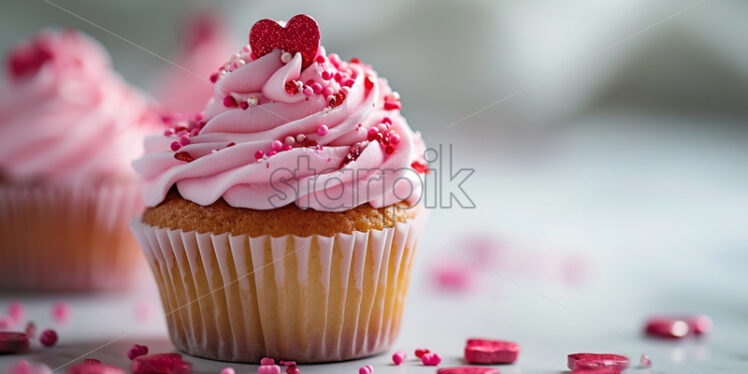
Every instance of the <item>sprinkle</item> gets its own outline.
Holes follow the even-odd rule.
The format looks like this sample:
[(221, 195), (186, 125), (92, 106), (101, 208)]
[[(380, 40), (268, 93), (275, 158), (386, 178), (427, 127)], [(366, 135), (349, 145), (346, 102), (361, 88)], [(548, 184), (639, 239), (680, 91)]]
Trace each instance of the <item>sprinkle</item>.
[(280, 150), (283, 151), (287, 151), (292, 149), (292, 146), (288, 145), (283, 145), (282, 149)]
[(308, 97), (312, 96), (314, 94), (314, 90), (310, 87), (309, 86), (305, 86), (302, 92), (303, 92), (304, 95)]
[(441, 358), (437, 353), (426, 353), (421, 357), (422, 363), (423, 365), (430, 366), (436, 366), (440, 364), (442, 359)]
[(219, 72), (218, 74), (217, 72), (210, 75), (210, 81), (211, 83), (215, 83), (218, 80), (219, 76)]
[(361, 62), (360, 61), (358, 58), (354, 57), (350, 59), (349, 62), (353, 64), (357, 64)]
[(371, 75), (367, 75), (364, 81), (364, 85), (366, 89), (370, 89), (374, 87), (375, 82), (373, 77)]
[(315, 62), (316, 62), (321, 64), (325, 62), (325, 57), (322, 55), (320, 55), (315, 58)]
[(265, 153), (261, 150), (257, 150), (254, 155), (255, 158), (258, 159), (258, 160), (263, 158), (264, 154)]
[(355, 81), (352, 79), (346, 79), (342, 84), (347, 87), (352, 87)]
[(399, 102), (395, 101), (385, 101), (384, 105), (384, 109), (386, 110), (390, 110), (401, 109), (401, 105)]
[(190, 162), (194, 160), (194, 158), (190, 153), (185, 151), (181, 151), (174, 154), (174, 158), (178, 160), (186, 162)]
[(247, 63), (242, 59), (238, 59), (235, 63), (237, 67), (241, 67), (245, 65)]
[(679, 339), (688, 335), (691, 331), (691, 326), (683, 319), (678, 317), (658, 316), (649, 319), (646, 324), (645, 331), (648, 335), (662, 338)]
[(51, 347), (55, 345), (58, 339), (58, 337), (55, 331), (51, 329), (46, 330), (41, 333), (39, 340), (41, 344), (47, 347)]
[(170, 136), (174, 134), (174, 130), (173, 128), (169, 128), (169, 129), (164, 130), (164, 136)]
[(69, 318), (70, 313), (70, 309), (68, 304), (64, 302), (57, 302), (53, 305), (52, 312), (54, 320), (58, 323), (62, 323), (66, 322)]
[(288, 136), (284, 139), (284, 143), (287, 145), (293, 145), (295, 142), (295, 140), (293, 136)]
[(148, 354), (148, 347), (144, 345), (135, 344), (129, 349), (127, 353), (127, 357), (131, 360), (135, 359), (137, 357), (142, 356)]
[(296, 142), (301, 143), (299, 144), (304, 143), (305, 139), (306, 141), (306, 136), (303, 134), (298, 134), (296, 137)]
[(273, 358), (265, 357), (263, 359), (262, 357), (260, 364), (263, 365), (274, 365), (275, 363), (274, 359)]
[(295, 364), (293, 365), (289, 365), (286, 369), (286, 373), (289, 374), (299, 374), (299, 370), (297, 366)]
[(395, 145), (399, 144), (400, 140), (400, 136), (398, 135), (399, 134), (393, 133), (389, 136), (389, 140), (390, 144)]
[(227, 367), (221, 370), (221, 374), (235, 374), (235, 370), (231, 367)]
[(327, 97), (332, 95), (334, 93), (333, 89), (329, 86), (325, 87), (324, 87), (322, 91), (321, 91), (323, 95)]
[(418, 358), (422, 358), (424, 354), (429, 353), (430, 353), (430, 350), (428, 349), (416, 349), (415, 352), (415, 356)]
[(640, 360), (641, 367), (646, 368), (650, 368), (652, 365), (651, 359), (649, 359), (649, 357), (644, 354), (642, 354)]
[(392, 359), (395, 365), (399, 365), (405, 360), (407, 356), (405, 352), (403, 351), (398, 351), (393, 354)]
[(243, 110), (246, 110), (249, 106), (249, 104), (245, 101), (243, 101), (239, 103), (239, 107)]
[(336, 81), (340, 82), (343, 78), (343, 76), (340, 72), (336, 72), (334, 75), (334, 77), (335, 81)]
[(278, 140), (274, 140), (271, 144), (271, 148), (276, 151), (280, 150), (282, 148), (283, 144)]
[(581, 353), (580, 353), (568, 355), (568, 368), (573, 371), (580, 371), (596, 369), (611, 369), (614, 371), (619, 372), (624, 370), (629, 367), (629, 360), (625, 356), (614, 354)]
[(188, 136), (184, 135), (179, 138), (179, 144), (183, 146), (189, 145), (190, 143), (190, 139)]
[(255, 96), (251, 96), (247, 99), (247, 103), (250, 105), (258, 105), (259, 101), (257, 97)]
[(271, 157), (277, 154), (277, 151), (274, 150), (267, 153), (268, 158), (269, 157)]
[(313, 83), (309, 85), (313, 91), (314, 94), (318, 94), (322, 92), (323, 88), (321, 84), (317, 82), (313, 82)]
[(381, 121), (381, 123), (393, 124), (392, 123), (392, 121), (390, 117), (383, 117)]
[(223, 105), (226, 107), (235, 107), (237, 106), (237, 102), (236, 101), (231, 95), (228, 95), (224, 97), (223, 101)]
[(317, 127), (316, 132), (319, 136), (324, 136), (328, 134), (329, 130), (327, 126), (325, 125), (321, 125)]
[(365, 365), (359, 369), (359, 374), (372, 374), (374, 370), (372, 366), (370, 365)]
[(280, 58), (283, 63), (285, 64), (289, 62), (290, 62), (293, 57), (291, 53), (287, 52), (283, 52)]
[(25, 329), (25, 333), (29, 339), (31, 339), (35, 338), (36, 332), (36, 327), (34, 323), (35, 322), (29, 321), (26, 326)]
[(279, 365), (270, 364), (268, 365), (260, 365), (258, 368), (258, 374), (280, 374), (281, 371)]

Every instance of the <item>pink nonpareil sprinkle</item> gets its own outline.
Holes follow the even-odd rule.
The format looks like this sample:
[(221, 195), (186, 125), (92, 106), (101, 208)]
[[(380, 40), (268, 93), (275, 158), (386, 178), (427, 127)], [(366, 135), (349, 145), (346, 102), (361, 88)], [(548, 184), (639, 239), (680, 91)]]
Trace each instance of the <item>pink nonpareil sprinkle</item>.
[(374, 371), (373, 367), (370, 365), (365, 365), (359, 369), (359, 374), (372, 374)]
[(235, 369), (234, 369), (231, 367), (227, 367), (223, 369), (222, 369), (220, 374), (235, 374)]
[(68, 321), (70, 316), (70, 309), (69, 305), (65, 302), (59, 301), (54, 304), (52, 308), (52, 314), (55, 322), (60, 323), (64, 323)]
[(317, 127), (316, 132), (319, 136), (324, 136), (328, 134), (329, 132), (329, 130), (327, 126), (325, 125), (321, 125)]
[(127, 357), (131, 360), (133, 360), (137, 357), (145, 355), (147, 355), (149, 350), (147, 346), (143, 345), (135, 344), (129, 349), (127, 353)]
[(280, 366), (272, 364), (268, 365), (260, 365), (258, 368), (258, 374), (280, 374), (281, 372)]
[(275, 364), (275, 362), (273, 358), (265, 357), (263, 359), (262, 357), (260, 364), (263, 365), (271, 365)]
[(648, 356), (647, 356), (644, 354), (643, 353), (640, 359), (640, 363), (641, 367), (646, 368), (650, 368), (652, 365), (652, 363)]
[(399, 365), (403, 362), (404, 362), (407, 357), (406, 353), (403, 351), (398, 351), (394, 353), (392, 357), (393, 362), (395, 365)]
[(24, 319), (25, 313), (25, 307), (20, 301), (14, 301), (9, 304), (8, 309), (8, 313), (9, 317), (13, 319), (16, 323), (20, 323)]
[(294, 364), (295, 365), (291, 365), (286, 368), (286, 374), (299, 374), (300, 371), (296, 365)]
[(43, 331), (39, 338), (40, 343), (44, 346), (46, 347), (50, 347), (54, 346), (57, 342), (58, 341), (58, 337), (57, 333), (53, 330), (52, 329), (48, 329), (44, 331)]
[(436, 353), (426, 353), (422, 356), (421, 361), (422, 359), (422, 364), (428, 366), (436, 366), (440, 364), (442, 360), (440, 355)]

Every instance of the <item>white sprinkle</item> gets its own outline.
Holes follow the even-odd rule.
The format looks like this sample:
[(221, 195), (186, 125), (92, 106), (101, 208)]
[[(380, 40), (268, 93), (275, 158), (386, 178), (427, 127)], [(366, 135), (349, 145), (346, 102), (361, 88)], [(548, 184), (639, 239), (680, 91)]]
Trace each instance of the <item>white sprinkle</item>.
[(284, 52), (281, 56), (281, 60), (283, 63), (287, 63), (290, 62), (293, 56), (288, 52)]
[(306, 139), (304, 134), (298, 134), (296, 137), (296, 142), (301, 143), (303, 143), (305, 140)]
[(239, 67), (243, 66), (247, 63), (242, 59), (240, 59), (236, 61), (236, 65)]
[(247, 103), (250, 105), (257, 105), (258, 103), (258, 98), (255, 96), (251, 96), (247, 99)]

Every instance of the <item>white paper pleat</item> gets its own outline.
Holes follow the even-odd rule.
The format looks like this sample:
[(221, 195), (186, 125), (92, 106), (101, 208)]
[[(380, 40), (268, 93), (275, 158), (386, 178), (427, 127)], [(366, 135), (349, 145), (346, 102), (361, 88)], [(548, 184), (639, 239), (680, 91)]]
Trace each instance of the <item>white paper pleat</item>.
[(120, 289), (129, 285), (136, 268), (142, 261), (136, 243), (128, 229), (129, 223), (142, 209), (139, 184), (134, 183), (114, 183), (95, 186), (80, 184), (68, 186), (47, 187), (43, 186), (29, 187), (14, 185), (0, 185), (0, 289), (14, 291), (94, 291)]
[(385, 351), (393, 342), (399, 331), (410, 267), (426, 213), (421, 213), (417, 218), (391, 228), (331, 236), (311, 236), (255, 237), (189, 232), (152, 227), (136, 219), (130, 226), (144, 251), (159, 285), (171, 338), (178, 348), (193, 355), (235, 362), (257, 362), (265, 356), (307, 363), (344, 360), (368, 356)]

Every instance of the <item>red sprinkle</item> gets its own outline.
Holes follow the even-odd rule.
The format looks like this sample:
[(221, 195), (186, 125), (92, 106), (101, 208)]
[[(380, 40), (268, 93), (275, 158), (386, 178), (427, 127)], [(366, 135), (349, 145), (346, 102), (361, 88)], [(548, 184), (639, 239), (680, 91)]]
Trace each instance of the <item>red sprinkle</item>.
[(291, 365), (286, 368), (286, 373), (289, 374), (299, 374), (299, 370), (297, 366), (295, 365)]
[(465, 360), (470, 363), (487, 364), (499, 364), (512, 363), (516, 361), (518, 357), (520, 349), (519, 345), (515, 343), (506, 341), (481, 339), (468, 339), (466, 345), (464, 355)]
[(194, 157), (188, 152), (184, 151), (180, 152), (178, 152), (174, 154), (174, 158), (181, 161), (189, 162), (194, 161)]
[(436, 366), (440, 364), (442, 360), (440, 355), (436, 353), (426, 353), (421, 357), (422, 363), (423, 365), (430, 366)]
[(416, 349), (415, 352), (415, 356), (418, 358), (422, 358), (424, 354), (430, 353), (430, 350), (428, 349)]
[(2, 331), (0, 334), (0, 353), (9, 353), (16, 354), (23, 353), (28, 351), (30, 346), (27, 334), (16, 332), (12, 332)]
[(58, 339), (57, 333), (53, 330), (52, 329), (48, 329), (44, 331), (41, 333), (39, 340), (41, 344), (47, 347), (51, 347), (55, 345), (57, 343)]
[(384, 109), (387, 110), (392, 110), (401, 109), (401, 105), (400, 102), (396, 101), (385, 101), (384, 104)]
[(607, 369), (619, 372), (624, 370), (629, 367), (629, 360), (625, 356), (614, 354), (577, 353), (568, 355), (568, 366), (571, 371), (582, 370)]
[(148, 347), (144, 345), (135, 344), (129, 349), (127, 353), (127, 357), (131, 360), (135, 359), (137, 357), (142, 356), (148, 354)]
[(210, 81), (211, 83), (215, 83), (218, 79), (219, 75), (217, 72), (210, 75)]
[(236, 107), (237, 105), (237, 103), (234, 97), (230, 95), (228, 95), (224, 97), (223, 101), (223, 105), (226, 107)]
[(418, 161), (412, 161), (411, 166), (416, 172), (428, 174), (430, 172), (427, 165)]
[(375, 82), (374, 79), (371, 75), (367, 75), (364, 81), (364, 86), (366, 89), (370, 89), (374, 87)]
[(155, 354), (136, 357), (132, 362), (131, 370), (133, 374), (190, 374), (191, 370), (191, 364), (183, 360), (181, 354), (175, 353), (164, 353), (160, 354)]

